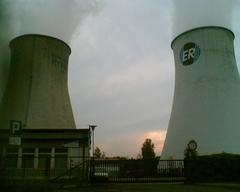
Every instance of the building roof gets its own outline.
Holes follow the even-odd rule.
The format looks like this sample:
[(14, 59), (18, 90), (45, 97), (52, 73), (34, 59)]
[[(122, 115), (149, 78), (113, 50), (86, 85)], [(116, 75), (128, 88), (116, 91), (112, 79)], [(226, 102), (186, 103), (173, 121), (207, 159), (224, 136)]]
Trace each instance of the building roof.
[[(53, 140), (58, 139), (81, 139), (88, 139), (90, 136), (90, 130), (88, 129), (23, 129), (22, 132), (21, 138), (24, 139), (45, 139), (49, 140), (49, 139)], [(0, 130), (0, 138), (8, 138), (9, 136), (9, 130), (6, 129), (2, 130), (4, 129)]]

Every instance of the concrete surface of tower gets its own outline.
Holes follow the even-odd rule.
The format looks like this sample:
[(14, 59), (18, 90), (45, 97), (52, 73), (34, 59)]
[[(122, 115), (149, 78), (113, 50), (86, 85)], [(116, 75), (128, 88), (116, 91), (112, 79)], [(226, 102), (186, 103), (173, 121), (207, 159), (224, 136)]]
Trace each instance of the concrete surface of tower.
[(8, 81), (1, 105), (0, 112), (0, 127), (4, 129), (10, 128), (12, 122), (21, 122), (23, 128), (32, 129), (69, 129), (76, 128), (73, 115), (69, 97), (67, 81), (68, 77), (68, 60), (71, 50), (67, 44), (60, 40), (52, 37), (41, 35), (23, 35), (12, 40), (10, 44), (11, 52), (11, 61), (10, 72)]
[(193, 139), (197, 142), (199, 154), (209, 154), (226, 152), (231, 153), (240, 153), (240, 144), (239, 140), (240, 136), (240, 86), (239, 75), (236, 63), (233, 43), (234, 35), (230, 30), (220, 27), (201, 27), (185, 32), (174, 39), (172, 43), (172, 48), (174, 53), (175, 65), (175, 90), (172, 111), (167, 134), (162, 154), (162, 159), (168, 159), (169, 157), (178, 158), (183, 158), (185, 149), (189, 141)]

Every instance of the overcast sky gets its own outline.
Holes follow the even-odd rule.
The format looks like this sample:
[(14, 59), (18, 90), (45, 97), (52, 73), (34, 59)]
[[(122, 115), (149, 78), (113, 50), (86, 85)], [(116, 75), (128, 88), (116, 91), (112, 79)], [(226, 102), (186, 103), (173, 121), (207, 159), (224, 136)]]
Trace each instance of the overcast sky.
[[(240, 19), (235, 15), (234, 18), (231, 13), (237, 10), (232, 10), (235, 1), (212, 1), (221, 3), (215, 8), (205, 1), (201, 3), (189, 1), (179, 1), (159, 0), (104, 0), (101, 8), (98, 13), (88, 17), (82, 24), (81, 29), (75, 36), (71, 44), (73, 51), (70, 61), (69, 84), (71, 98), (76, 121), (78, 127), (83, 127), (89, 124), (95, 124), (99, 126), (96, 129), (96, 145), (106, 152), (107, 155), (120, 155), (134, 157), (140, 152), (142, 144), (146, 138), (151, 138), (154, 142), (157, 155), (160, 155), (166, 133), (171, 110), (174, 88), (174, 64), (172, 51), (170, 47), (171, 42), (174, 36), (183, 31), (191, 28), (206, 25), (217, 25), (230, 27), (239, 37), (238, 26), (231, 27), (234, 20)], [(191, 20), (187, 17), (193, 16), (197, 18)], [(199, 18), (201, 11), (204, 15), (199, 20)], [(189, 15), (184, 10), (191, 10)], [(180, 10), (175, 10), (177, 5)], [(177, 15), (182, 15), (176, 19)]]
[(69, 82), (69, 86), (73, 107), (75, 117), (78, 127), (83, 127), (89, 124), (95, 124), (99, 126), (96, 129), (96, 145), (100, 147), (108, 155), (119, 155), (136, 157), (140, 152), (142, 144), (146, 138), (150, 138), (154, 141), (156, 152), (159, 154), (162, 147), (169, 119), (173, 94), (174, 68), (172, 54), (170, 46), (171, 40), (171, 1), (165, 1), (153, 0), (149, 1), (139, 0), (112, 0), (108, 0), (103, 4), (101, 10), (96, 14), (87, 18), (82, 24), (80, 32), (76, 34), (71, 45), (73, 50), (70, 61)]
[[(69, 90), (76, 123), (78, 128), (86, 128), (90, 124), (97, 124), (95, 137), (97, 145), (109, 156), (121, 156), (136, 157), (140, 153), (142, 144), (146, 138), (150, 138), (154, 141), (156, 154), (160, 155), (164, 141), (170, 116), (174, 89), (174, 64), (172, 51), (170, 45), (173, 38), (180, 33), (195, 27), (210, 25), (224, 26), (234, 30), (236, 37), (236, 51), (238, 61), (240, 52), (239, 39), (240, 34), (239, 19), (239, 0), (50, 0), (0, 0), (2, 8), (0, 24), (4, 30), (0, 30), (0, 40), (7, 44), (15, 36), (30, 33), (38, 33), (57, 37), (69, 43), (72, 49), (69, 65)], [(4, 74), (1, 65), (0, 72)]]

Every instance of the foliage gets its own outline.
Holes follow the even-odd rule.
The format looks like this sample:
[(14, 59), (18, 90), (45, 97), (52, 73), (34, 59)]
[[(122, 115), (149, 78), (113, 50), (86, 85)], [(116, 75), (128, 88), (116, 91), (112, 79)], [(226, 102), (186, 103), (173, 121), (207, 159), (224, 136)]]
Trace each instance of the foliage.
[(193, 176), (195, 181), (200, 182), (214, 182), (235, 181), (240, 181), (240, 174), (239, 176), (240, 168), (240, 155), (229, 154), (227, 153), (221, 153), (223, 154), (218, 154), (202, 156), (198, 156), (197, 158), (190, 162), (192, 164), (193, 170), (192, 176)]
[(111, 160), (128, 160), (129, 158), (128, 157), (120, 156), (115, 156), (109, 157), (109, 156), (104, 159)]
[(139, 153), (136, 158), (137, 159), (142, 159), (142, 155)]
[(153, 144), (151, 139), (147, 138), (143, 144), (141, 149), (142, 155), (142, 159), (146, 160), (153, 159), (154, 159), (156, 155), (154, 151), (154, 144)]
[(105, 159), (106, 157), (105, 152), (101, 151), (99, 147), (96, 147), (94, 153), (94, 157), (97, 159)]

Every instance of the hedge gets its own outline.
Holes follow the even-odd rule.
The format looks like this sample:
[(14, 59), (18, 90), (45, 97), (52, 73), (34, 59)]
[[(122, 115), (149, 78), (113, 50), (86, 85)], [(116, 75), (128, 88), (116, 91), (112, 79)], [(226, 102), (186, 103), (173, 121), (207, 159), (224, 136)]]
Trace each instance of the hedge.
[(240, 155), (231, 154), (225, 153), (221, 153), (223, 154), (218, 154), (202, 156), (198, 156), (191, 160), (185, 160), (186, 162), (186, 167), (187, 178), (197, 182), (214, 182), (235, 181), (240, 181)]

